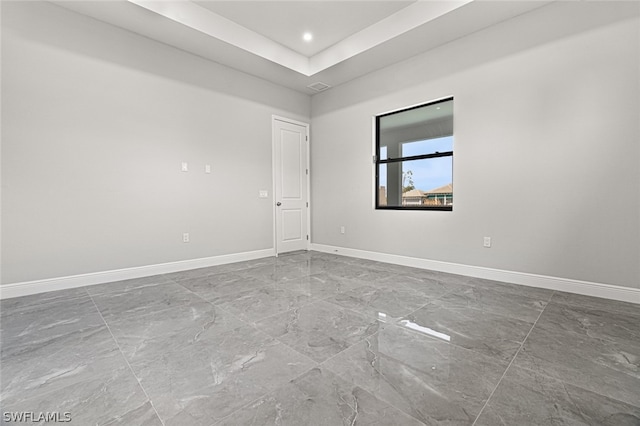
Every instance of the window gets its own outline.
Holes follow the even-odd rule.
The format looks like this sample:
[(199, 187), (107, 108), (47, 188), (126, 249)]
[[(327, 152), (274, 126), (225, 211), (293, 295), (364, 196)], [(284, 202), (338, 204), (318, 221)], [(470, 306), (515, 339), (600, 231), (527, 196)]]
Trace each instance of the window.
[(376, 154), (375, 158), (376, 176), (376, 209), (387, 209), (453, 210), (453, 97), (402, 110), (376, 116)]

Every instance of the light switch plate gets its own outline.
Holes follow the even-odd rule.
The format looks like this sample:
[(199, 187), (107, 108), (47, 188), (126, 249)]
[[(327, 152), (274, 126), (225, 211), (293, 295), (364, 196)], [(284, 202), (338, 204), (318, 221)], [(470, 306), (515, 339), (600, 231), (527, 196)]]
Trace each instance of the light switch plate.
[(266, 190), (260, 190), (259, 193), (259, 198), (268, 198), (268, 191)]

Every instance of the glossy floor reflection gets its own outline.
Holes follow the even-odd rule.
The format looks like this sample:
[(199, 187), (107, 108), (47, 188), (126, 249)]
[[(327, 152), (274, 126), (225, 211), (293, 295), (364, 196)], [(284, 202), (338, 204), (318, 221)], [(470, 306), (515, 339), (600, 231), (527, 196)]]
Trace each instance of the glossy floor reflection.
[(72, 424), (173, 425), (578, 425), (640, 425), (640, 305), (605, 300), (314, 252), (306, 252), (1, 301), (1, 404), (3, 412), (70, 412)]

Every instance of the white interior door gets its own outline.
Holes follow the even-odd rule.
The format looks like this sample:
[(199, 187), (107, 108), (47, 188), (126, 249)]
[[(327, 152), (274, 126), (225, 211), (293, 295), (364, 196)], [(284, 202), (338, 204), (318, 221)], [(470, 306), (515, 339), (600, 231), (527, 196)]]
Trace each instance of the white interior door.
[(308, 125), (274, 117), (273, 122), (274, 167), (275, 221), (275, 236), (276, 254), (299, 250), (307, 250), (309, 246), (308, 224), (309, 220), (308, 195)]

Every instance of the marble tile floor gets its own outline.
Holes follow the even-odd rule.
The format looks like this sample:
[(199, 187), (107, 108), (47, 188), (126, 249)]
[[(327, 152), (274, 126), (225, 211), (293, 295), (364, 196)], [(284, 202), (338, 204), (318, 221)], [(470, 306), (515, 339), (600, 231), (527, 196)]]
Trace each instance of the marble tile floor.
[(6, 413), (70, 413), (72, 425), (479, 425), (640, 425), (640, 305), (612, 301), (315, 252), (302, 252), (282, 256), (10, 299), (0, 301), (0, 400), (3, 424), (10, 424)]

